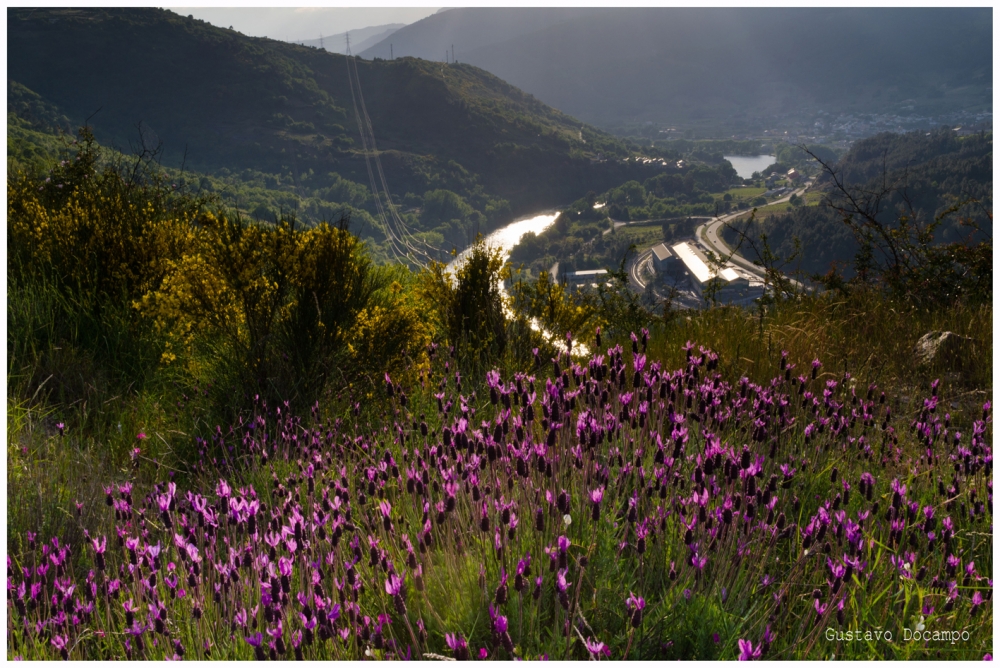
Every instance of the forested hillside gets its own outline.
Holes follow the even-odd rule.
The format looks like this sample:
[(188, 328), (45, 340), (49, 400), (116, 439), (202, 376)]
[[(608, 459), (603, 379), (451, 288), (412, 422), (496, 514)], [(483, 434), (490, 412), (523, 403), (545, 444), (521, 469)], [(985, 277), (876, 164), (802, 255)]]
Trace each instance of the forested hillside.
[[(9, 126), (51, 130), (53, 114), (72, 127), (89, 122), (99, 142), (129, 151), (138, 145), (161, 146), (163, 166), (204, 173), (187, 187), (221, 189), (233, 204), (260, 218), (271, 219), (280, 212), (293, 213), (308, 222), (332, 218), (345, 209), (372, 223), (361, 211), (375, 212), (355, 112), (362, 94), (378, 143), (388, 184), (408, 223), (436, 244), (465, 244), (473, 235), (522, 212), (566, 202), (580, 189), (601, 188), (653, 172), (650, 166), (621, 161), (637, 148), (584, 125), (481, 70), (467, 64), (449, 66), (412, 59), (356, 62), (361, 89), (352, 97), (346, 57), (306, 47), (252, 37), (156, 9), (25, 10), (9, 12), (8, 88), (17, 90), (7, 111), (18, 117)], [(424, 213), (427, 194), (453, 202), (446, 219)], [(377, 229), (371, 223), (364, 228), (379, 242)]]
[[(857, 198), (857, 202), (877, 210), (876, 219), (887, 226), (905, 216), (924, 225), (941, 220), (933, 234), (934, 242), (943, 243), (985, 239), (992, 236), (993, 159), (991, 134), (959, 137), (948, 129), (929, 133), (881, 134), (856, 143), (838, 162), (829, 164), (838, 180)], [(734, 226), (756, 237), (765, 232), (771, 247), (779, 257), (799, 257), (794, 264), (808, 274), (824, 274), (834, 265), (851, 276), (854, 270), (852, 266), (860, 247), (841, 209), (849, 205), (830, 173), (824, 173), (815, 185), (826, 201), (817, 207), (797, 207), (787, 214), (765, 216), (748, 230), (743, 223)], [(727, 239), (735, 244), (738, 236), (735, 229), (728, 231)], [(796, 254), (796, 241), (801, 247)]]

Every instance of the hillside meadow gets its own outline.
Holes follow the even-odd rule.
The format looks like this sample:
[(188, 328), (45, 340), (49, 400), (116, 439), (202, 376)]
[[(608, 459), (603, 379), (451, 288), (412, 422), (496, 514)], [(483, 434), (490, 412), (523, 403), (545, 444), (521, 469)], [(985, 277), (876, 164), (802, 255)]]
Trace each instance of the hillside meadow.
[[(154, 163), (118, 163), (85, 132), (63, 161), (41, 176), (12, 169), (8, 179), (8, 659), (590, 659), (979, 659), (992, 653), (992, 300), (915, 303), (874, 283), (782, 298), (753, 310), (719, 307), (692, 312), (643, 310), (620, 276), (594, 300), (582, 302), (543, 280), (513, 291), (515, 317), (505, 318), (496, 279), (515, 276), (496, 253), (480, 245), (452, 282), (438, 264), (421, 273), (376, 263), (343, 218), (312, 227), (251, 222), (213, 200), (178, 194)], [(912, 352), (920, 335), (938, 329), (964, 336), (964, 353), (922, 364)], [(529, 326), (528, 313), (558, 335), (551, 342)]]

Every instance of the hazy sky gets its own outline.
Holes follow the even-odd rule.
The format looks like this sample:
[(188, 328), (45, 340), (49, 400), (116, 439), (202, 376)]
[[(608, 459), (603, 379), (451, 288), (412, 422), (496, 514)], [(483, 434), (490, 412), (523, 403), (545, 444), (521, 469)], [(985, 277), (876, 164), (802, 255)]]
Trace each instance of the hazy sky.
[(395, 23), (412, 23), (435, 13), (440, 8), (414, 7), (362, 7), (301, 7), (297, 8), (233, 7), (166, 7), (172, 11), (185, 16), (189, 15), (223, 28), (232, 27), (245, 35), (283, 40), (315, 40), (321, 35), (331, 35), (367, 27)]

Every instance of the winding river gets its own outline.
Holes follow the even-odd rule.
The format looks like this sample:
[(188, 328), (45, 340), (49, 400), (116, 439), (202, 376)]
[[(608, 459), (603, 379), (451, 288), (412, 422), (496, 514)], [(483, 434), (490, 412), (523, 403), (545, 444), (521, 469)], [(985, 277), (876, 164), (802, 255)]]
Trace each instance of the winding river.
[[(498, 229), (486, 236), (484, 240), (488, 246), (500, 248), (504, 262), (509, 259), (510, 253), (524, 235), (529, 232), (540, 234), (553, 224), (558, 216), (560, 211), (549, 211), (517, 220)], [(468, 257), (473, 247), (469, 246), (458, 254), (451, 262), (446, 265), (446, 270), (453, 275), (455, 271)], [(531, 323), (532, 328), (541, 332), (548, 341), (558, 346), (562, 339), (562, 335), (557, 336), (541, 328), (537, 320), (533, 319)], [(586, 345), (578, 341), (573, 342), (573, 356), (589, 355), (589, 351)], [(505, 287), (500, 283), (500, 290), (504, 297), (508, 296)], [(505, 305), (508, 317), (514, 316)], [(577, 337), (580, 333), (574, 333)]]
[[(508, 259), (512, 250), (526, 233), (531, 232), (538, 234), (543, 232), (554, 223), (559, 213), (550, 211), (514, 221), (496, 230), (485, 237), (485, 243), (489, 246), (500, 248), (505, 262)], [(447, 270), (452, 273), (465, 261), (471, 252), (471, 245), (458, 254), (447, 266)]]

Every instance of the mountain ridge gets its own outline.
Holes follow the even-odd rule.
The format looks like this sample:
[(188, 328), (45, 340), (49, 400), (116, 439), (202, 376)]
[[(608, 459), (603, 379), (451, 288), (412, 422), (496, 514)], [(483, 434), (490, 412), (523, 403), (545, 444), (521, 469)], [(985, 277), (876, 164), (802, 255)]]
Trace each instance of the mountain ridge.
[(290, 42), (304, 46), (322, 48), (335, 53), (344, 53), (346, 49), (346, 39), (349, 34), (355, 41), (351, 48), (353, 53), (358, 53), (380, 42), (408, 24), (402, 23), (391, 23), (342, 32), (330, 35), (326, 35), (320, 38), (307, 40), (289, 40)]
[[(761, 121), (786, 113), (793, 106), (813, 111), (898, 109), (914, 102), (920, 111), (991, 105), (992, 59), (991, 9), (818, 8), (778, 9), (756, 8), (636, 8), (574, 14), (564, 9), (558, 22), (540, 10), (520, 8), (452, 10), (449, 17), (430, 16), (394, 34), (395, 54), (440, 58), (440, 44), (455, 43), (457, 60), (475, 64), (575, 117), (605, 128), (626, 121), (690, 123), (746, 118)], [(367, 57), (388, 57), (387, 44), (379, 44), (362, 53)], [(411, 41), (421, 48), (405, 50)]]
[[(157, 10), (51, 10), (47, 12), (11, 10), (9, 32), (11, 54), (7, 77), (30, 88), (78, 122), (100, 110), (92, 121), (99, 135), (123, 144), (139, 120), (168, 144), (168, 159), (178, 163), (185, 143), (189, 145), (188, 164), (211, 171), (250, 156), (273, 167), (308, 168), (319, 160), (354, 163), (361, 159), (355, 145), (354, 116), (344, 56), (272, 40), (248, 37)], [(448, 67), (412, 59), (356, 62), (380, 149), (435, 155), (444, 160), (484, 162), (481, 156), (488, 151), (554, 153), (590, 172), (595, 167), (589, 157), (599, 151), (627, 157), (626, 144), (547, 106), (496, 77), (464, 64)], [(100, 63), (113, 51), (142, 55), (116, 62), (114, 68)], [(353, 171), (360, 174), (364, 165), (353, 164)], [(115, 36), (114, 48), (108, 47), (108, 36)], [(591, 143), (578, 139), (582, 131)]]

